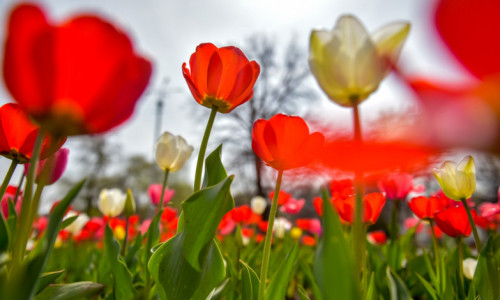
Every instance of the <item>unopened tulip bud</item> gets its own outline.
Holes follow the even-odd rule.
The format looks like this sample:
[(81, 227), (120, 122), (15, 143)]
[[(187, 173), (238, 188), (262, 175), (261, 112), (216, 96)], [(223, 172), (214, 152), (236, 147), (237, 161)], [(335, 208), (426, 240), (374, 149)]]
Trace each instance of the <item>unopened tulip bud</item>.
[(267, 202), (266, 199), (261, 196), (256, 196), (251, 199), (250, 205), (253, 213), (260, 215), (264, 212), (267, 206)]
[(136, 206), (134, 197), (130, 189), (127, 189), (127, 194), (124, 208), (123, 213), (125, 217), (129, 217), (134, 214), (136, 210)]
[(176, 136), (168, 132), (164, 132), (157, 141), (156, 146), (155, 158), (157, 163), (161, 169), (166, 170), (168, 169), (171, 172), (175, 172), (181, 169), (185, 163), (191, 155), (194, 149), (192, 146), (188, 145), (184, 138), (180, 136)]
[(458, 165), (450, 161), (445, 161), (439, 169), (434, 169), (433, 173), (440, 185), (445, 195), (452, 200), (459, 201), (470, 198), (474, 192), (476, 188), (475, 166), (472, 156), (466, 156)]
[(126, 199), (126, 195), (118, 189), (104, 189), (100, 192), (99, 196), (98, 207), (102, 214), (109, 217), (114, 217), (119, 215), (123, 212), (125, 204)]
[[(50, 185), (54, 183), (61, 177), (64, 172), (66, 168), (69, 154), (69, 149), (65, 148), (61, 148), (51, 156), (47, 158), (40, 161), (37, 166), (35, 181), (37, 184)], [(30, 165), (29, 163), (25, 165), (25, 176), (30, 166)]]

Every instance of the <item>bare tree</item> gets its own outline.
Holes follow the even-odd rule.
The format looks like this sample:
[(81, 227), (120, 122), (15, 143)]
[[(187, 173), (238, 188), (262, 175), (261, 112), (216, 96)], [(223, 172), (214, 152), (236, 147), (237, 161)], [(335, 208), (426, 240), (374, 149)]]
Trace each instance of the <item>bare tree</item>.
[[(242, 189), (264, 195), (266, 190), (267, 174), (264, 170), (261, 160), (256, 157), (252, 150), (251, 143), (251, 136), (253, 124), (258, 118), (268, 119), (278, 113), (297, 114), (302, 103), (309, 103), (317, 98), (307, 82), (310, 73), (307, 63), (307, 58), (304, 50), (299, 47), (294, 37), (283, 50), (279, 48), (276, 39), (263, 35), (254, 35), (248, 39), (242, 49), (250, 60), (255, 60), (260, 64), (261, 72), (254, 89), (253, 98), (230, 113), (220, 116), (213, 132), (213, 137), (215, 141), (224, 143), (224, 155), (227, 160), (229, 169), (237, 174), (236, 184)], [(253, 180), (254, 184), (247, 184)]]

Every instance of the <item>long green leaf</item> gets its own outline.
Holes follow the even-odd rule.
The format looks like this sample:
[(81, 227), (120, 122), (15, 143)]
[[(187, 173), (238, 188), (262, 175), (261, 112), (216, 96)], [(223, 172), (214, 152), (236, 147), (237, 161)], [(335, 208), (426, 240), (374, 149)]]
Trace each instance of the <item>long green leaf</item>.
[(9, 237), (10, 235), (7, 224), (4, 218), (2, 213), (0, 213), (0, 253), (4, 252), (8, 249), (9, 243)]
[(438, 298), (436, 294), (436, 291), (432, 285), (424, 278), (420, 275), (421, 274), (416, 273), (417, 278), (418, 278), (431, 297), (435, 300), (438, 300)]
[(388, 267), (387, 266), (386, 273), (389, 285), (391, 298), (393, 300), (408, 300), (412, 299), (408, 290), (408, 289), (405, 284), (397, 274)]
[(284, 259), (277, 271), (272, 277), (268, 287), (266, 288), (265, 299), (268, 300), (281, 299), (285, 299), (287, 288), (289, 284), (291, 277), (293, 273), (293, 269), (296, 259), (298, 252), (298, 245), (295, 243), (290, 251)]
[(46, 288), (39, 294), (35, 298), (35, 300), (69, 300), (87, 298), (87, 299), (99, 293), (104, 287), (102, 284), (91, 282), (75, 282), (77, 283), (65, 284), (60, 284), (50, 285)]
[(321, 291), (323, 299), (360, 299), (360, 291), (359, 282), (356, 278), (354, 270), (354, 265), (350, 247), (345, 239), (343, 229), (337, 214), (334, 213), (329, 199), (323, 199), (323, 209), (324, 213), (323, 220), (323, 226), (324, 230), (316, 251), (314, 262), (314, 273), (316, 281)]
[(105, 234), (105, 246), (106, 258), (110, 264), (111, 270), (114, 280), (114, 287), (113, 289), (116, 300), (134, 299), (134, 292), (132, 284), (133, 283), (131, 275), (126, 266), (123, 260), (119, 255), (120, 251), (120, 247), (117, 241), (113, 238), (113, 233), (109, 225), (106, 225)]
[(44, 273), (40, 276), (40, 280), (38, 285), (37, 288), (36, 294), (37, 294), (50, 284), (52, 284), (59, 276), (63, 274), (65, 270), (58, 270), (60, 271), (48, 272)]
[[(494, 238), (490, 237), (481, 252), (479, 257), (476, 269), (474, 275), (473, 282), (482, 300), (496, 300), (500, 299), (500, 282), (499, 267), (498, 262), (495, 256), (494, 242), (493, 244), (492, 239)], [(496, 249), (497, 251), (500, 249)]]
[(242, 300), (254, 300), (258, 299), (258, 294), (260, 283), (258, 276), (252, 268), (244, 262), (240, 260), (240, 263), (243, 267), (241, 271), (242, 273)]

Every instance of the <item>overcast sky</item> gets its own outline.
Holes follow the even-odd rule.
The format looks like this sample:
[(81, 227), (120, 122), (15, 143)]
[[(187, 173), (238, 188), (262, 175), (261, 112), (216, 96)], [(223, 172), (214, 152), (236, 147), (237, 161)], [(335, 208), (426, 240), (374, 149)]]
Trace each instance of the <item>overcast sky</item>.
[[(208, 0), (163, 0), (149, 1), (127, 0), (54, 0), (39, 2), (52, 20), (60, 21), (80, 13), (97, 13), (123, 29), (132, 37), (137, 51), (153, 61), (154, 71), (147, 94), (139, 101), (132, 119), (109, 134), (112, 139), (122, 144), (126, 154), (141, 153), (148, 156), (152, 154), (154, 119), (156, 98), (155, 93), (163, 78), (168, 77), (173, 93), (167, 95), (161, 129), (185, 136), (190, 144), (199, 148), (205, 120), (194, 120), (185, 107), (192, 99), (181, 72), (181, 64), (187, 61), (197, 45), (203, 42), (211, 42), (220, 47), (232, 43), (243, 44), (245, 39), (255, 33), (267, 34), (284, 44), (294, 34), (303, 50), (308, 49), (309, 35), (313, 28), (332, 28), (340, 14), (350, 13), (359, 17), (370, 32), (387, 23), (398, 20), (411, 21), (412, 28), (399, 63), (406, 73), (461, 78), (461, 73), (433, 32), (431, 24), (431, 11), (434, 1), (412, 0), (338, 0), (334, 1), (318, 0)], [(398, 84), (396, 79), (389, 77), (382, 84), (377, 93), (360, 107), (364, 119), (375, 118), (378, 112), (390, 109), (400, 109), (412, 104), (410, 94)], [(332, 104), (320, 90), (318, 94), (323, 98), (320, 105), (323, 117), (333, 116), (341, 122), (350, 123), (351, 111)], [(18, 1), (2, 0), (0, 4), (0, 23), (5, 27), (10, 9)], [(2, 82), (0, 82), (0, 104), (12, 101)], [(5, 159), (0, 159), (0, 177), (5, 173), (9, 162)], [(203, 122), (203, 127), (191, 126), (195, 122)], [(4, 40), (5, 32), (0, 30), (0, 40)], [(208, 119), (209, 110), (200, 106), (199, 110), (205, 110)], [(73, 152), (71, 140), (66, 144)]]

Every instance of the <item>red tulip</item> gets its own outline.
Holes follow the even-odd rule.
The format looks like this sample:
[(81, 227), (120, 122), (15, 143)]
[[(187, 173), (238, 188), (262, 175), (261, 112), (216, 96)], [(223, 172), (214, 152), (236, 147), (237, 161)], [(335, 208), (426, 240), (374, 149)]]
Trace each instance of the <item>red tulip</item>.
[(406, 173), (388, 173), (379, 180), (378, 186), (381, 191), (384, 192), (387, 198), (393, 200), (405, 200), (408, 194), (413, 188), (413, 178), (410, 174)]
[[(284, 205), (290, 200), (292, 196), (288, 193), (282, 190), (280, 190), (278, 196), (278, 205)], [(274, 191), (271, 191), (268, 196), (271, 200), (271, 202), (274, 198)]]
[(255, 154), (265, 162), (265, 164), (279, 171), (287, 170), (306, 166), (312, 162), (319, 154), (322, 150), (324, 139), (323, 135), (318, 132), (310, 134), (308, 126), (302, 118), (295, 116), (289, 116), (282, 114), (278, 114), (269, 119), (269, 121), (262, 119), (256, 121), (253, 126), (252, 137), (252, 147)]
[(251, 99), (253, 95), (253, 87), (260, 72), (260, 67), (257, 62), (248, 60), (242, 51), (238, 48), (232, 46), (219, 48), (210, 43), (205, 43), (197, 46), (196, 51), (191, 55), (189, 63), (190, 70), (186, 66), (186, 62), (182, 66), (183, 74), (186, 81), (193, 96), (198, 103), (209, 108), (216, 106), (218, 111), (222, 113), (228, 113), (238, 106)]
[(471, 228), (465, 208), (462, 206), (451, 206), (446, 209), (440, 211), (434, 214), (434, 219), (438, 227), (446, 234), (451, 237), (466, 237), (470, 235), (472, 229)]
[[(20, 163), (25, 163), (30, 161), (36, 137), (37, 137), (39, 129), (29, 118), (19, 104), (9, 103), (0, 107), (0, 154), (10, 159), (16, 159)], [(61, 147), (67, 139), (65, 137), (55, 140), (49, 136), (46, 136), (42, 143), (41, 158), (43, 159)]]
[(305, 204), (305, 200), (303, 199), (299, 199), (299, 200), (292, 198), (286, 203), (286, 204), (282, 206), (280, 210), (285, 213), (295, 215), (300, 213)]
[(151, 74), (151, 63), (135, 53), (130, 39), (120, 30), (101, 18), (88, 15), (78, 16), (57, 25), (50, 22), (41, 9), (35, 5), (23, 4), (16, 7), (12, 12), (9, 19), (4, 52), (3, 72), (6, 86), (15, 100), (26, 110), (29, 115), (40, 122), (42, 126), (57, 135), (72, 135), (105, 132), (127, 120), (132, 114), (135, 104), (147, 85)]
[(320, 221), (317, 219), (297, 219), (296, 222), (296, 226), (301, 229), (307, 231), (312, 234), (321, 235), (322, 230)]
[(382, 230), (378, 230), (370, 232), (367, 235), (367, 240), (371, 243), (377, 245), (384, 245), (386, 242), (387, 241), (387, 237), (386, 233)]
[(16, 196), (17, 188), (14, 186), (9, 185), (7, 188), (5, 193), (0, 201), (0, 204), (4, 217), (8, 217), (9, 213), (9, 201), (11, 201), (16, 204), (14, 205), (15, 209), (18, 214), (20, 213), (22, 200), (22, 192), (20, 192), (17, 200), (13, 198)]
[(497, 34), (497, 30), (500, 26), (500, 20), (499, 16), (500, 8), (500, 2), (496, 0), (439, 0), (435, 12), (435, 25), (444, 42), (455, 56), (462, 64), (469, 71), (478, 78), (482, 79), (500, 74), (500, 40), (494, 38)]
[(313, 237), (305, 235), (305, 236), (302, 237), (302, 243), (306, 246), (312, 247), (316, 245), (316, 239)]
[(439, 211), (444, 210), (448, 205), (448, 200), (442, 197), (438, 197), (430, 196), (432, 197), (418, 196), (420, 197), (415, 197), (411, 199), (408, 203), (409, 206), (412, 211), (418, 218), (423, 219), (429, 220), (434, 218), (434, 214)]
[[(385, 197), (380, 193), (369, 193), (364, 196), (362, 202), (363, 200), (364, 213), (363, 222), (369, 224), (374, 224), (377, 220), (379, 216), (386, 201)], [(347, 222), (347, 223), (352, 224), (353, 220), (353, 215), (355, 208), (355, 198), (356, 197), (352, 196), (344, 199), (340, 198), (333, 199), (333, 203), (337, 210), (341, 218)]]

